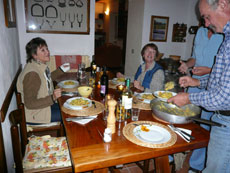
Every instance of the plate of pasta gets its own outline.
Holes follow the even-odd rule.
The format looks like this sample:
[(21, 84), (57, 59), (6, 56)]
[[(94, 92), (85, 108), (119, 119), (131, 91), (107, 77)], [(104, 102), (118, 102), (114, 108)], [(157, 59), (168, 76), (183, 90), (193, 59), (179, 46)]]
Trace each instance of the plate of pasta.
[(57, 85), (61, 88), (74, 88), (78, 86), (79, 84), (79, 82), (74, 80), (66, 80), (59, 82)]
[(156, 91), (155, 90), (154, 95), (162, 101), (167, 102), (168, 99), (172, 97), (177, 95), (177, 93), (169, 91)]
[(112, 83), (115, 85), (125, 85), (125, 80), (127, 79), (123, 78), (113, 78)]
[(92, 105), (92, 101), (90, 99), (83, 97), (74, 97), (72, 98), (71, 98), (67, 100), (66, 101), (63, 106), (68, 109), (76, 110), (80, 110), (91, 107)]
[(140, 95), (139, 93), (137, 97), (138, 99), (139, 100), (145, 103), (150, 103), (152, 99), (154, 99), (155, 98), (152, 93), (140, 93)]

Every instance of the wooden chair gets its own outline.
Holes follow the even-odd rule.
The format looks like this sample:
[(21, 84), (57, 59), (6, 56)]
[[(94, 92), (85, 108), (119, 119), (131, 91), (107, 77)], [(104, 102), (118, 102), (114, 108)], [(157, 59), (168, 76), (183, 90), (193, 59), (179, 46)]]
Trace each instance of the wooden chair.
[[(9, 118), (11, 125), (11, 132), (13, 152), (15, 164), (15, 168), (17, 173), (26, 172), (72, 172), (72, 169), (67, 145), (65, 137), (53, 138), (54, 137), (48, 138), (44, 137), (32, 137), (28, 140), (28, 136), (26, 128), (26, 124), (23, 109), (20, 109), (24, 107), (21, 103), (19, 110), (18, 108), (10, 113)], [(64, 154), (58, 152), (57, 146), (65, 146)], [(49, 141), (62, 141), (58, 143), (52, 143)], [(66, 161), (60, 162), (61, 158)], [(60, 157), (54, 157), (55, 154)], [(59, 149), (63, 151), (63, 147)], [(42, 163), (44, 159), (46, 162)], [(60, 145), (65, 143), (66, 145)], [(47, 168), (47, 163), (49, 163), (48, 166)]]
[[(49, 135), (53, 137), (64, 136), (64, 128), (62, 123), (60, 122), (56, 122), (54, 123), (50, 123), (43, 125), (45, 124), (37, 125), (26, 125), (27, 127), (28, 132), (28, 136), (34, 135), (39, 136), (45, 135)], [(25, 121), (26, 123), (25, 117), (24, 104), (22, 102), (21, 93), (17, 92), (16, 95), (17, 104), (18, 108), (23, 109), (22, 113), (24, 114), (23, 117), (23, 121)]]

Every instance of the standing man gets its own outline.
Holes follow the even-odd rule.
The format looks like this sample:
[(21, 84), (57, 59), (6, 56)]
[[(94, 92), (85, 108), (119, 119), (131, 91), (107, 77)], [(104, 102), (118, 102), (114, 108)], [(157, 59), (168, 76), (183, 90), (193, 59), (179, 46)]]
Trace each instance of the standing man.
[(230, 0), (199, 0), (199, 6), (200, 12), (205, 21), (205, 26), (211, 28), (214, 32), (223, 33), (225, 34), (224, 40), (216, 57), (216, 60), (209, 78), (205, 77), (198, 80), (187, 76), (180, 78), (179, 82), (182, 87), (194, 86), (198, 86), (201, 88), (207, 87), (207, 90), (203, 91), (199, 93), (180, 93), (176, 96), (169, 99), (168, 101), (173, 103), (179, 106), (182, 106), (191, 103), (201, 106), (210, 111), (216, 111), (212, 118), (213, 121), (226, 125), (226, 127), (221, 127), (213, 126), (211, 130), (210, 139), (208, 147), (207, 160), (206, 168), (204, 169), (203, 173), (211, 173), (230, 172)]
[[(193, 75), (191, 76), (194, 78), (199, 79), (203, 77), (208, 76), (211, 71), (212, 65), (213, 67), (215, 57), (223, 40), (223, 35), (221, 34), (213, 34), (213, 30), (201, 26), (198, 30), (194, 41), (192, 57), (186, 62), (181, 62), (181, 66), (177, 69), (182, 73), (187, 73), (189, 68), (193, 68), (192, 71)], [(203, 170), (205, 166), (206, 152), (206, 147), (202, 148), (201, 148), (194, 150), (190, 158), (189, 163), (191, 171), (189, 172), (198, 172)], [(201, 116), (201, 118), (208, 120), (210, 120), (211, 116), (214, 114), (212, 111), (208, 111), (204, 109), (202, 109)], [(202, 89), (197, 87), (189, 87), (188, 92), (189, 93), (197, 93), (205, 90), (205, 88)], [(211, 130), (209, 125), (201, 124), (201, 126), (207, 130)], [(205, 22), (200, 22), (203, 23)]]

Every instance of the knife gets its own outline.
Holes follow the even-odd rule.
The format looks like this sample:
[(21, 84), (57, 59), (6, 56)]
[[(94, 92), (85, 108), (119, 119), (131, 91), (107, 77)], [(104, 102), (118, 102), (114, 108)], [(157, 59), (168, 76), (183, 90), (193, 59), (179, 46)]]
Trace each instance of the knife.
[(79, 116), (77, 117), (72, 117), (66, 118), (66, 121), (71, 121), (85, 119), (93, 119), (97, 117), (87, 116)]

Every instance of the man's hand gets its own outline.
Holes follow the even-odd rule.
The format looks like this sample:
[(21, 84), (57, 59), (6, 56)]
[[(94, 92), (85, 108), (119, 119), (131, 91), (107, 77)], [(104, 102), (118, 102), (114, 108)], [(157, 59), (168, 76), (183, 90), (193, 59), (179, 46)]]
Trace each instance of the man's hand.
[(193, 74), (198, 76), (202, 76), (206, 74), (209, 74), (211, 72), (211, 68), (202, 66), (198, 67), (194, 67), (192, 71)]
[(200, 85), (200, 81), (199, 80), (188, 76), (183, 76), (185, 77), (181, 77), (180, 76), (179, 81), (180, 86), (185, 88), (189, 86), (199, 86)]
[(179, 68), (178, 69), (182, 74), (186, 74), (188, 69), (188, 67), (186, 63), (182, 61), (180, 61), (181, 64)]
[(187, 93), (182, 93), (184, 92), (180, 93), (179, 93), (175, 96), (168, 99), (168, 102), (171, 103), (175, 104), (180, 107), (185, 105), (190, 104), (189, 98), (189, 94)]
[(54, 90), (53, 95), (53, 100), (57, 100), (60, 96), (61, 98), (61, 88), (58, 88)]

